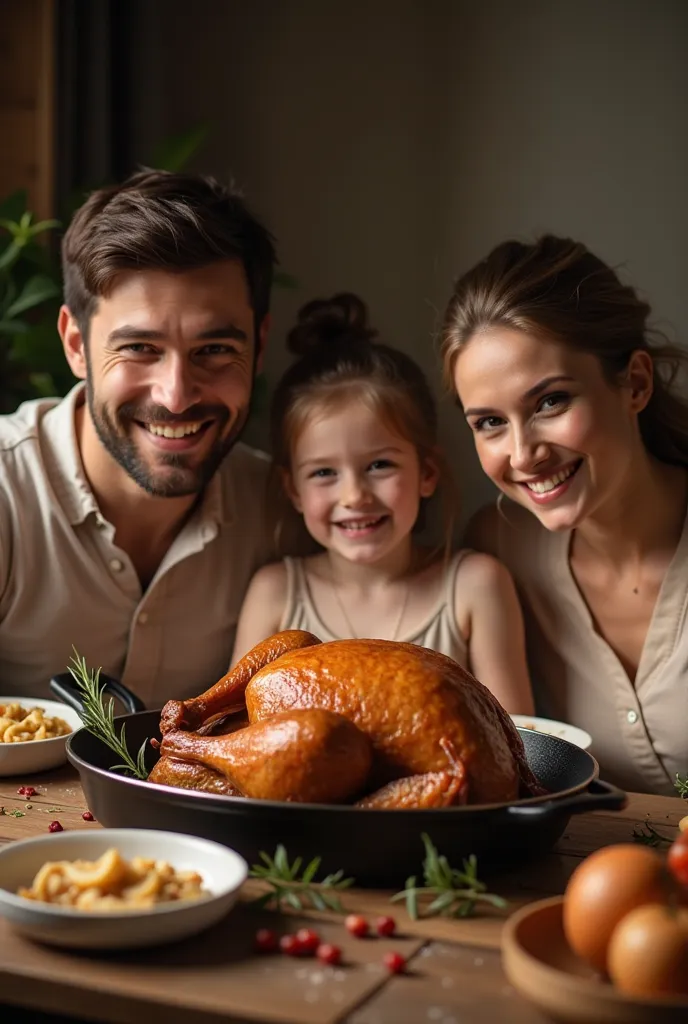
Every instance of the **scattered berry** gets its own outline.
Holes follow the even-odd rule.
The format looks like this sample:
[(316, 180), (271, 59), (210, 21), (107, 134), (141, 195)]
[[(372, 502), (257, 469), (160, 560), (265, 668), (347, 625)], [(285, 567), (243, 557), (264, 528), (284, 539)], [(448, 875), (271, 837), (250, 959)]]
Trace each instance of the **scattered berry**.
[(281, 951), (286, 954), (292, 956), (300, 956), (303, 951), (301, 946), (295, 934), (285, 934), (279, 940), (279, 946)]
[(95, 817), (94, 816), (90, 810), (86, 810), (88, 811), (83, 812), (82, 816), (83, 820), (91, 822), (95, 821)]
[(60, 822), (55, 820), (49, 824), (48, 831), (52, 833), (62, 832), (64, 829)]
[(342, 955), (341, 949), (337, 946), (329, 943), (323, 943), (318, 946), (316, 952), (316, 956), (322, 963), (330, 965), (335, 965), (340, 963)]
[(22, 786), (18, 788), (17, 793), (24, 796), (27, 800), (34, 796), (38, 794), (38, 791), (32, 786), (28, 785), (26, 786)]
[(297, 931), (296, 938), (301, 948), (301, 952), (309, 954), (315, 953), (318, 948), (321, 944), (319, 935), (313, 930), (309, 928), (302, 928)]
[(369, 925), (367, 921), (363, 916), (355, 914), (349, 914), (345, 920), (345, 926), (350, 933), (354, 936), (360, 938), (367, 936), (369, 932)]
[(264, 953), (275, 952), (278, 947), (278, 942), (276, 933), (270, 929), (259, 929), (256, 933), (254, 943), (256, 951)]
[(396, 974), (404, 972), (406, 965), (406, 960), (399, 952), (387, 952), (383, 958), (383, 963), (389, 972)]
[(389, 916), (378, 917), (375, 924), (376, 931), (379, 936), (386, 937), (393, 935), (396, 930), (396, 924), (395, 919)]

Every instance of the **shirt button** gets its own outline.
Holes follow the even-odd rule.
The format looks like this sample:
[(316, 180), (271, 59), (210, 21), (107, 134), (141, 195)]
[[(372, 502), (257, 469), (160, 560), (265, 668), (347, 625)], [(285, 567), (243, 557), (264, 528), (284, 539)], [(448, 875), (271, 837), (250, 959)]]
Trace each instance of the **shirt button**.
[(638, 719), (638, 715), (636, 711), (631, 709), (627, 713), (627, 719), (630, 724), (635, 724)]
[(117, 558), (112, 558), (109, 562), (110, 567), (113, 572), (120, 572), (124, 569), (124, 564), (121, 560)]
[(138, 617), (137, 622), (141, 625), (145, 625), (148, 621), (149, 615), (145, 612), (141, 612)]

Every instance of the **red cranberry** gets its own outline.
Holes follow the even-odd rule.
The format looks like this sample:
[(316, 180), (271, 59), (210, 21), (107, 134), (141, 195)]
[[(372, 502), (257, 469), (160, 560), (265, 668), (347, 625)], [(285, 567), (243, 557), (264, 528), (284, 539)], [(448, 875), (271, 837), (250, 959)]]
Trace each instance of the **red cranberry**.
[(278, 947), (278, 942), (276, 933), (270, 929), (259, 929), (256, 933), (254, 943), (256, 951), (263, 953), (274, 952)]
[(64, 829), (60, 822), (55, 820), (49, 824), (48, 831), (52, 833), (62, 832)]
[(279, 946), (281, 951), (286, 954), (292, 956), (300, 956), (303, 951), (301, 946), (295, 934), (285, 934), (279, 940)]
[(26, 786), (22, 786), (18, 788), (17, 793), (24, 796), (27, 800), (34, 796), (38, 794), (38, 791), (32, 786), (28, 785)]
[(405, 970), (406, 964), (406, 960), (399, 952), (387, 952), (383, 958), (383, 963), (389, 972), (396, 974), (401, 973)]
[(340, 963), (342, 954), (341, 950), (338, 946), (327, 943), (323, 943), (318, 946), (316, 952), (317, 958), (323, 963), (329, 965), (336, 965)]
[(375, 924), (376, 931), (379, 936), (386, 937), (393, 935), (396, 930), (396, 924), (395, 919), (389, 916), (378, 917)]
[(311, 954), (316, 952), (321, 943), (319, 935), (313, 930), (309, 928), (300, 928), (296, 934), (296, 938), (300, 946), (303, 953)]
[(90, 810), (86, 810), (88, 811), (83, 812), (82, 816), (83, 820), (87, 821), (92, 822), (96, 820), (94, 816)]
[(359, 938), (364, 937), (369, 933), (369, 925), (367, 921), (363, 916), (355, 914), (349, 914), (345, 920), (345, 926), (352, 935)]

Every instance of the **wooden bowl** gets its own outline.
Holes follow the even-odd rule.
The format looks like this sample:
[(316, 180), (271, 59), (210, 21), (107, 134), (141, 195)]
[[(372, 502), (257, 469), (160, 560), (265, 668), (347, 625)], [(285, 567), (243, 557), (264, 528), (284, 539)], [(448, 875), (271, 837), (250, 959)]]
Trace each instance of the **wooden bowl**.
[(622, 994), (576, 956), (569, 946), (563, 931), (563, 897), (556, 897), (530, 904), (510, 917), (505, 925), (502, 940), (503, 967), (512, 985), (526, 998), (555, 1020), (576, 1024), (684, 1024), (688, 1019), (688, 997), (662, 997), (639, 999)]

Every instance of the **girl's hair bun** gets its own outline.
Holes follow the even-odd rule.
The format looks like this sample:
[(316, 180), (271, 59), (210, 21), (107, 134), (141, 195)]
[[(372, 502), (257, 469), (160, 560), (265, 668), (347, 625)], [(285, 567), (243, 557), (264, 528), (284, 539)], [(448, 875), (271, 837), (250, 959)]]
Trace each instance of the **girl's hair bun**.
[(297, 322), (287, 335), (287, 349), (296, 355), (303, 356), (313, 352), (322, 346), (349, 342), (358, 343), (371, 343), (377, 338), (377, 333), (368, 323), (368, 312), (365, 303), (353, 293), (340, 293), (328, 299), (319, 299), (310, 301), (299, 310)]

